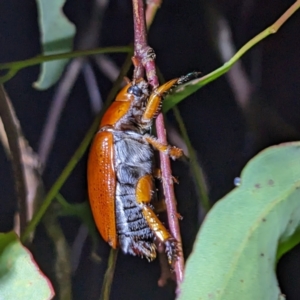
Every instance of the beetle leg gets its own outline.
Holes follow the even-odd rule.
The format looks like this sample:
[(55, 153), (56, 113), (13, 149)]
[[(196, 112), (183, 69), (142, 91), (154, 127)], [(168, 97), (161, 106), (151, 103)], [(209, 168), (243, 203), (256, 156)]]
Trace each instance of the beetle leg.
[(165, 250), (167, 255), (169, 264), (172, 264), (176, 259), (178, 255), (178, 244), (177, 242), (171, 235), (164, 226), (150, 207), (144, 204), (142, 207), (142, 212), (144, 217), (150, 228), (154, 233), (157, 238), (162, 242), (163, 242), (165, 246)]
[(161, 109), (162, 99), (163, 101), (163, 96), (175, 85), (178, 80), (178, 78), (171, 80), (170, 81), (155, 89), (154, 89), (149, 97), (145, 110), (142, 117), (142, 122), (148, 122), (150, 121), (157, 116)]
[(166, 251), (169, 263), (172, 264), (178, 255), (177, 242), (171, 235), (165, 227), (158, 218), (149, 205), (152, 198), (153, 190), (153, 179), (151, 175), (145, 175), (139, 179), (136, 188), (136, 200), (140, 205), (141, 203), (142, 213), (149, 227), (153, 232), (158, 239), (165, 244)]
[(174, 160), (182, 156), (183, 154), (183, 150), (179, 148), (173, 146), (162, 144), (164, 143), (159, 142), (156, 138), (149, 135), (144, 135), (144, 139), (156, 149), (159, 151), (164, 153), (168, 155)]
[(160, 169), (159, 168), (155, 168), (153, 174), (154, 178), (158, 179), (162, 179), (162, 173)]
[(161, 109), (162, 102), (165, 96), (172, 92), (172, 90), (178, 86), (183, 84), (193, 79), (198, 78), (200, 73), (198, 72), (193, 72), (175, 79), (169, 81), (155, 89), (154, 89), (149, 97), (145, 110), (142, 117), (142, 122), (146, 122), (145, 123), (150, 121), (158, 115)]
[[(154, 178), (158, 179), (162, 181), (162, 173), (160, 169), (156, 168), (153, 173)], [(178, 178), (177, 178), (173, 176), (172, 175), (172, 179), (174, 183), (179, 184), (179, 182)]]
[(152, 176), (148, 174), (149, 175), (145, 175), (138, 180), (136, 187), (135, 193), (136, 197), (136, 201), (139, 203), (150, 203), (152, 199), (154, 185), (153, 184), (153, 178)]

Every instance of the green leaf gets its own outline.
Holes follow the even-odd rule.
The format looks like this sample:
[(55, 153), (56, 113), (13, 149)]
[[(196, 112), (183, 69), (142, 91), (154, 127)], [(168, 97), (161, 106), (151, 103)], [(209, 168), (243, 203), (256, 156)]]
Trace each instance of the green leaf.
[(29, 251), (21, 244), (17, 236), (13, 231), (9, 233), (0, 233), (0, 299), (7, 300), (28, 300), (37, 299), (41, 300), (52, 299), (54, 296), (54, 292), (50, 282), (40, 270)]
[[(38, 14), (40, 33), (43, 52), (45, 55), (49, 55), (67, 52), (71, 51), (73, 47), (73, 40), (75, 33), (75, 26), (67, 19), (62, 10), (66, 0), (36, 0), (38, 8)], [(38, 81), (34, 83), (34, 87), (38, 89), (43, 90), (48, 88), (55, 84), (60, 77), (68, 60), (61, 60), (43, 63), (41, 67), (41, 72), (39, 76)]]
[(184, 281), (181, 287), (182, 292), (179, 299), (198, 300), (212, 299), (233, 300), (240, 299), (247, 300), (260, 299), (267, 300), (284, 299), (278, 286), (275, 271), (275, 265), (278, 257), (300, 242), (300, 142), (294, 142), (271, 147), (263, 151), (250, 161), (243, 170), (241, 176), (241, 185), (237, 187), (216, 204), (208, 214), (198, 234), (192, 254), (187, 262)]

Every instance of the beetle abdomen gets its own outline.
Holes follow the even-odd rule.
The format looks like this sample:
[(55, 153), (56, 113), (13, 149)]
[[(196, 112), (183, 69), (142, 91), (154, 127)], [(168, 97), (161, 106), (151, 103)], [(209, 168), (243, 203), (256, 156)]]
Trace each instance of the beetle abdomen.
[[(145, 256), (147, 258), (151, 260), (155, 258), (155, 248), (153, 244), (153, 233), (146, 222), (142, 214), (141, 209), (135, 200), (135, 195), (127, 195), (125, 196), (116, 196), (116, 222), (119, 244), (124, 253), (129, 253), (133, 255)], [(154, 251), (150, 251), (151, 248)]]
[(153, 233), (145, 219), (142, 212), (142, 205), (149, 205), (148, 203), (144, 204), (138, 203), (136, 199), (136, 188), (140, 178), (153, 173), (152, 167), (153, 151), (151, 147), (143, 138), (140, 134), (132, 132), (120, 132), (114, 131), (115, 164), (116, 180), (116, 222), (119, 244), (123, 252), (135, 255), (144, 256), (149, 260), (153, 260), (156, 256), (155, 246), (153, 242)]

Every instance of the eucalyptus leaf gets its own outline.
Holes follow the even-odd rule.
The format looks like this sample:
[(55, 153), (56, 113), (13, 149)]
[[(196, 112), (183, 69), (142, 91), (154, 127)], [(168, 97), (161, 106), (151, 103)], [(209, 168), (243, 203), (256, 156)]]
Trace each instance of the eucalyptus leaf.
[[(75, 33), (75, 26), (67, 19), (62, 10), (66, 0), (36, 0), (38, 11), (38, 16), (40, 32), (40, 37), (44, 55), (49, 55), (62, 53), (71, 51), (73, 47), (73, 41)], [(38, 80), (32, 85), (39, 90), (44, 90), (55, 84), (60, 78), (68, 59), (54, 61), (42, 63)]]
[(240, 185), (218, 202), (207, 215), (196, 239), (193, 251), (187, 262), (184, 280), (181, 286), (180, 300), (198, 300), (213, 299), (232, 300), (241, 299), (246, 300), (261, 299), (266, 300), (285, 299), (279, 288), (275, 271), (276, 262), (280, 256), (300, 242), (300, 142), (293, 142), (271, 147), (261, 152), (248, 163), (241, 173)]
[(17, 236), (13, 231), (9, 233), (0, 233), (0, 300), (31, 300), (36, 299), (43, 300), (52, 299), (54, 296), (54, 292), (50, 282), (41, 271), (35, 262), (30, 252), (20, 242)]

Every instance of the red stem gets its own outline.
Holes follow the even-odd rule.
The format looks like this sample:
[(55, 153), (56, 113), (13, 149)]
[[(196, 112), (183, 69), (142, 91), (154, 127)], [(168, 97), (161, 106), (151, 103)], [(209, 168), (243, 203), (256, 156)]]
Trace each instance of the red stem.
[[(147, 41), (145, 18), (144, 7), (143, 0), (133, 0), (134, 34), (134, 52), (135, 56), (133, 60), (135, 65), (134, 77), (135, 79), (143, 77), (143, 69), (145, 69), (148, 82), (154, 89), (159, 86), (158, 78), (156, 75), (155, 61), (154, 63), (155, 56), (153, 50), (148, 46)], [(183, 277), (184, 263), (181, 246), (181, 239), (177, 215), (176, 204), (173, 186), (173, 181), (169, 157), (161, 152), (160, 154), (161, 168), (163, 181), (163, 185), (170, 230), (175, 239), (179, 242), (180, 254), (178, 259), (175, 264), (175, 270), (177, 285), (178, 287), (181, 282)], [(160, 113), (156, 120), (156, 128), (158, 139), (167, 145), (166, 132), (164, 124), (163, 115)]]
[[(169, 227), (172, 234), (179, 244), (180, 254), (175, 264), (175, 270), (177, 285), (178, 288), (183, 279), (184, 265), (184, 260), (183, 256), (181, 238), (177, 212), (177, 206), (175, 198), (173, 181), (170, 160), (168, 156), (161, 152), (160, 153), (160, 159), (161, 169), (163, 181), (163, 187), (165, 199), (167, 210)], [(156, 128), (158, 139), (163, 143), (167, 144), (166, 133), (165, 129), (164, 124), (163, 114), (161, 112), (156, 119)]]

